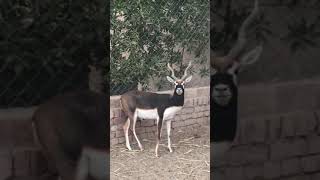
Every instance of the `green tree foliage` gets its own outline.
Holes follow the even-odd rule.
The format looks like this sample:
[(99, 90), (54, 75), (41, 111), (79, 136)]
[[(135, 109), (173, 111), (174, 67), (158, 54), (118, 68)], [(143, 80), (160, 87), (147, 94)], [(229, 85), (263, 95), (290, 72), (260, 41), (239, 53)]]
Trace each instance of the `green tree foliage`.
[[(115, 94), (120, 94), (130, 89), (135, 88), (138, 82), (146, 86), (149, 79), (153, 77), (164, 77), (168, 72), (166, 67), (166, 63), (178, 63), (182, 69), (187, 65), (181, 64), (183, 51), (190, 52), (195, 52), (199, 58), (198, 64), (205, 63), (203, 55), (209, 40), (209, 32), (208, 28), (209, 16), (209, 1), (205, 0), (170, 0), (166, 1), (162, 0), (141, 0), (133, 1), (117, 0), (112, 2), (111, 23), (111, 56), (110, 71), (111, 81), (110, 79), (111, 92)], [(202, 68), (202, 73), (206, 72)]]
[(78, 87), (87, 84), (86, 80), (88, 69), (87, 65), (94, 60), (103, 61), (107, 61), (105, 37), (106, 27), (106, 3), (100, 0), (86, 1), (87, 0), (67, 1), (58, 0), (54, 1), (45, 0), (43, 1), (37, 0), (2, 0), (0, 7), (0, 71), (1, 75), (0, 82), (0, 93), (1, 105), (28, 105), (40, 102), (43, 99), (70, 88)]
[[(263, 57), (269, 57), (253, 65), (255, 67), (240, 74), (242, 83), (257, 82), (267, 82), (284, 81), (308, 78), (319, 76), (319, 69), (320, 62), (316, 57), (320, 54), (316, 51), (319, 49), (320, 41), (320, 1), (316, 0), (259, 0), (260, 8), (260, 16), (247, 31), (249, 42), (247, 47), (249, 50), (251, 45), (264, 44), (264, 50)], [(210, 45), (212, 50), (218, 55), (226, 54), (227, 52), (235, 42), (240, 25), (252, 10), (254, 0), (247, 1), (239, 0), (211, 0), (211, 20)]]
[[(271, 2), (271, 1), (260, 0), (260, 5), (261, 9), (268, 10), (280, 8), (289, 12), (287, 16), (292, 17), (291, 21), (283, 22), (287, 29), (286, 33), (277, 32), (268, 18), (269, 18), (265, 11), (261, 11), (261, 15), (253, 26), (251, 30), (255, 35), (254, 41), (268, 43), (269, 36), (278, 37), (289, 47), (293, 53), (310, 48), (319, 47), (320, 31), (320, 1), (306, 0), (283, 0)], [(238, 3), (241, 1), (231, 0), (211, 0), (211, 12), (212, 16), (211, 18), (213, 26), (211, 33), (211, 48), (217, 51), (221, 51), (225, 53), (233, 44), (235, 39), (237, 36), (237, 32), (242, 22), (248, 15), (252, 8), (253, 1), (243, 3), (239, 6), (235, 7), (233, 3)], [(316, 18), (307, 18), (306, 15), (300, 12), (313, 11)], [(218, 24), (223, 24), (222, 26), (218, 27)]]

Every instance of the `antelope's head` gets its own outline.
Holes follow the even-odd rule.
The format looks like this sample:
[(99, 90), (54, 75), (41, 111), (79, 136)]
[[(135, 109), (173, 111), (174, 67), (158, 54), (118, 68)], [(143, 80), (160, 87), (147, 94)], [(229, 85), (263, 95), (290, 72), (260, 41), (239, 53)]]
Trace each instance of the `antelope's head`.
[(243, 52), (245, 48), (247, 41), (246, 34), (246, 30), (250, 24), (252, 24), (258, 13), (258, 0), (255, 0), (254, 8), (249, 16), (245, 20), (242, 24), (239, 30), (238, 35), (237, 41), (228, 53), (227, 55), (220, 57), (216, 57), (213, 52), (210, 53), (211, 75), (211, 96), (214, 103), (223, 107), (228, 106), (232, 98), (236, 96), (237, 90), (237, 74), (239, 70), (244, 66), (251, 64), (257, 61), (263, 49), (261, 45), (246, 53)]
[(178, 95), (182, 95), (184, 92), (184, 87), (185, 83), (191, 82), (192, 76), (191, 74), (188, 78), (187, 76), (188, 76), (187, 72), (190, 68), (192, 64), (191, 60), (184, 72), (184, 74), (180, 79), (176, 77), (173, 69), (168, 62), (167, 66), (168, 68), (171, 72), (171, 76), (166, 76), (167, 80), (175, 85), (175, 88), (174, 93)]

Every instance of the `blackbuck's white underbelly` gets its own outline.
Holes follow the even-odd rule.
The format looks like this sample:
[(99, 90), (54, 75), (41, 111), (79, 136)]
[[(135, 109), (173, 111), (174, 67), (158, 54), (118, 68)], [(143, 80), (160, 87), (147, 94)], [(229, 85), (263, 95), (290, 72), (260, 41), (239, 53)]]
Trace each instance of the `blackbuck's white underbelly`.
[(135, 112), (136, 116), (141, 119), (158, 119), (159, 115), (158, 116), (158, 112), (156, 108), (154, 109), (139, 109), (137, 108)]
[[(135, 112), (135, 114), (138, 118), (143, 119), (158, 119), (159, 117), (158, 111), (157, 108), (153, 109), (141, 109), (137, 108)], [(176, 114), (176, 113), (182, 109), (182, 106), (172, 106), (174, 107), (169, 107), (165, 109), (163, 116), (163, 120), (172, 119)]]
[(180, 111), (182, 108), (182, 106), (172, 106), (174, 107), (170, 107), (165, 110), (164, 114), (164, 118), (165, 120), (174, 118), (174, 117), (178, 111)]
[(109, 177), (109, 173), (108, 168), (109, 170), (109, 165), (108, 163), (110, 159), (110, 156), (108, 152), (102, 150), (98, 150), (91, 148), (84, 148), (82, 152), (81, 157), (78, 163), (77, 178), (81, 180), (86, 177), (83, 175), (89, 175), (94, 178), (98, 180), (104, 180)]

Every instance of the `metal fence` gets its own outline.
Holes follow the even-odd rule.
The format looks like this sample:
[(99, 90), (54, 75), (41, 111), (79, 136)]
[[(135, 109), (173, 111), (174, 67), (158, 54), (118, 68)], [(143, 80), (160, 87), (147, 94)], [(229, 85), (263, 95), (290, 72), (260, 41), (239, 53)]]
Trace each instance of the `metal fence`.
[(92, 2), (82, 1), (48, 1), (44, 2), (27, 0), (17, 1), (4, 0), (0, 2), (0, 23), (1, 27), (0, 34), (0, 108), (21, 107), (36, 105), (57, 94), (70, 90), (76, 90), (83, 89), (88, 87), (88, 74), (89, 70), (88, 65), (96, 61), (106, 61), (107, 53), (105, 44), (107, 18), (105, 4), (99, 1)]
[[(44, 100), (55, 95), (68, 90), (80, 89), (87, 88), (88, 62), (83, 62), (78, 65), (72, 68), (65, 68), (63, 72), (54, 72), (52, 75), (52, 72), (48, 71), (45, 65), (41, 65), (35, 66), (32, 70), (19, 73), (12, 72), (10, 68), (5, 69), (5, 65), (1, 65), (4, 70), (0, 71), (1, 82), (0, 85), (0, 97), (1, 101), (0, 108), (19, 107), (26, 107), (39, 104)], [(8, 66), (10, 64), (5, 64)]]
[[(209, 1), (203, 0), (198, 2), (192, 1), (175, 0), (167, 1), (162, 0), (152, 4), (152, 2), (146, 4), (142, 4), (131, 2), (124, 7), (115, 3), (114, 7), (111, 11), (111, 62), (110, 66), (112, 67), (110, 75), (110, 95), (118, 95), (133, 89), (137, 89), (138, 84), (141, 83), (143, 88), (148, 89), (150, 80), (157, 89), (164, 90), (171, 87), (169, 83), (167, 87), (165, 76), (169, 74), (166, 67), (166, 63), (170, 61), (176, 63), (180, 72), (175, 72), (180, 75), (187, 64), (183, 53), (179, 55), (168, 52), (183, 46), (183, 50), (197, 54), (197, 52), (209, 47), (209, 18), (210, 14), (209, 5)], [(209, 73), (208, 63), (206, 58), (202, 57), (196, 63), (201, 64), (206, 67)], [(162, 43), (172, 48), (168, 50), (163, 50), (166, 48), (158, 47)], [(173, 38), (171, 42), (165, 42), (165, 38)], [(199, 73), (200, 69), (193, 69), (193, 73)], [(152, 50), (146, 50), (146, 46), (152, 47)], [(191, 14), (180, 12), (189, 10)], [(130, 14), (122, 14), (122, 11), (130, 12)], [(137, 41), (138, 49), (132, 41)], [(166, 11), (164, 16), (161, 11)], [(161, 30), (166, 31), (166, 33), (161, 33)], [(128, 37), (134, 39), (128, 41)], [(147, 53), (140, 53), (145, 50)], [(136, 17), (131, 20), (130, 17)]]

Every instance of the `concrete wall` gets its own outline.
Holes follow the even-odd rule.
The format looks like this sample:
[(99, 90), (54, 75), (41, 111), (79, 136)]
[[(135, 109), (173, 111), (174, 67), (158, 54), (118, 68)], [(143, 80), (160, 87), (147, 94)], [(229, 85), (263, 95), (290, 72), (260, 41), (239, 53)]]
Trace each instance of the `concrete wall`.
[[(209, 113), (210, 109), (209, 87), (200, 87), (196, 88), (185, 88), (185, 104), (183, 108), (176, 116), (172, 121), (172, 128), (183, 129), (189, 129), (191, 132), (193, 128), (196, 128), (200, 125), (205, 125), (209, 126), (210, 117)], [(123, 125), (125, 121), (123, 117), (124, 115), (120, 108), (119, 100), (120, 96), (110, 96), (110, 119), (111, 135), (110, 137), (111, 145), (114, 145), (125, 142), (125, 139), (123, 131)], [(148, 120), (144, 121), (138, 121), (136, 127), (136, 131), (140, 139), (146, 138), (155, 139), (156, 127), (155, 120)], [(167, 127), (163, 126), (162, 137), (165, 137), (166, 133), (166, 128)], [(163, 91), (159, 93), (172, 93), (172, 91)], [(132, 143), (132, 133), (129, 133), (131, 141)]]
[(282, 180), (301, 179), (316, 180), (320, 179), (320, 118), (320, 81), (316, 79), (314, 80), (306, 80), (275, 84), (261, 84), (240, 88), (240, 100), (239, 104), (240, 126), (238, 130), (238, 142), (230, 151), (226, 152), (225, 157), (220, 160), (213, 163), (212, 175), (214, 179), (218, 180), (235, 179), (240, 180), (267, 179)]

